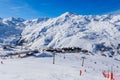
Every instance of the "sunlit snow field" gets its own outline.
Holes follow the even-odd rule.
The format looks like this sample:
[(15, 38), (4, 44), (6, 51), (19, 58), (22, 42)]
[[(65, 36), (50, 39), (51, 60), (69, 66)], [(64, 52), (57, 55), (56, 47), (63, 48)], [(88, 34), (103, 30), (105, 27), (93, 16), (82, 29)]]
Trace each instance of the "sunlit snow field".
[[(22, 58), (6, 59), (2, 60), (3, 62), (3, 64), (0, 64), (0, 80), (108, 80), (110, 79), (105, 79), (102, 74), (102, 71), (105, 70), (111, 70), (111, 66), (113, 69), (114, 74), (119, 75), (120, 75), (120, 61), (114, 60), (113, 58), (109, 58), (97, 55), (85, 55), (86, 59), (85, 59), (83, 67), (81, 66), (82, 62), (82, 58), (81, 57), (85, 56), (78, 53), (68, 53), (66, 54), (56, 54), (55, 60), (55, 64), (52, 64), (53, 57), (47, 57), (49, 56), (43, 57), (34, 57)], [(80, 70), (82, 70), (83, 72), (81, 76), (80, 75)], [(85, 70), (87, 71), (85, 73), (84, 69)], [(65, 55), (65, 60), (64, 58)]]

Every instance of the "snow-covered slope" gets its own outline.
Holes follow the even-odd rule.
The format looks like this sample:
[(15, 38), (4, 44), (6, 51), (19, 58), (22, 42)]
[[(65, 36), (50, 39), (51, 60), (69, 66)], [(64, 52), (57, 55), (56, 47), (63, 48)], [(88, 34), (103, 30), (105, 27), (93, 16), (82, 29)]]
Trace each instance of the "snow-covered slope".
[(23, 23), (24, 21), (25, 20), (21, 18), (17, 18), (9, 17), (11, 18), (6, 18), (2, 19), (1, 17), (0, 22), (0, 43), (2, 44), (6, 44), (15, 43), (18, 38), (19, 38), (22, 31), (25, 26)]
[[(111, 66), (113, 69), (114, 76), (119, 76), (119, 78), (115, 78), (115, 80), (120, 80), (120, 61), (117, 61), (112, 58), (105, 58), (102, 56), (92, 56), (82, 55), (79, 53), (72, 53), (72, 54), (56, 54), (55, 63), (56, 64), (52, 64), (52, 57), (40, 57), (38, 58), (34, 57), (18, 59), (8, 59), (2, 60), (3, 62), (3, 64), (0, 64), (0, 76), (1, 80), (111, 80), (104, 77), (102, 73), (104, 71), (108, 74), (111, 70)], [(84, 56), (86, 57), (83, 68), (81, 65), (82, 63), (82, 58), (80, 58)], [(82, 70), (82, 74), (80, 77), (80, 70)], [(66, 58), (64, 60), (64, 55), (65, 55)], [(86, 69), (86, 73), (85, 71)]]
[(21, 18), (16, 18), (11, 17), (7, 18), (0, 18), (0, 44), (4, 45), (2, 44), (6, 45), (7, 44), (17, 44), (17, 41), (20, 39), (21, 35), (22, 32), (25, 27), (29, 25), (33, 25), (47, 20), (49, 18), (41, 18), (30, 20), (25, 20)]
[(110, 52), (112, 54), (118, 51), (119, 51), (120, 54), (119, 48), (120, 50), (120, 15), (80, 15), (68, 12), (65, 13), (55, 18), (41, 18), (30, 20), (25, 20), (21, 18), (12, 18), (14, 17), (8, 18), (0, 18), (0, 43), (3, 44), (10, 44), (12, 43), (21, 45), (32, 49), (40, 48), (53, 47), (51, 48), (68, 47), (80, 47), (84, 49), (86, 49), (92, 52), (100, 51), (109, 53)]
[(29, 47), (33, 49), (36, 48), (54, 47), (56, 48), (61, 47), (80, 47), (94, 52), (99, 49), (100, 50), (104, 50), (104, 51), (109, 48), (113, 50), (113, 48), (116, 49), (119, 47), (118, 44), (120, 44), (120, 15), (98, 15), (94, 16), (90, 15), (79, 15), (67, 12), (55, 18), (51, 18), (41, 23), (40, 22), (33, 25), (30, 25), (25, 28), (22, 33), (22, 37), (19, 43), (24, 44)]

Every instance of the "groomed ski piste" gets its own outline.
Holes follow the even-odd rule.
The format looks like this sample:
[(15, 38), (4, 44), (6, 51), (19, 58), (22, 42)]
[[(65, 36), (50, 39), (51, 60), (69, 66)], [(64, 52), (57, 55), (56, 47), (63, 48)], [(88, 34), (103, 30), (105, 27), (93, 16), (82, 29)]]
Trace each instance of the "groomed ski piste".
[[(53, 64), (53, 57), (51, 53), (40, 53), (30, 57), (24, 58), (20, 58), (14, 57), (13, 59), (9, 58), (5, 59), (1, 59), (2, 62), (3, 60), (3, 64), (0, 64), (0, 80), (110, 80), (110, 78), (105, 78), (103, 74), (103, 72), (105, 72), (107, 73), (112, 71), (114, 75), (115, 76), (116, 76), (114, 80), (120, 80), (120, 60), (119, 62), (120, 56), (117, 56), (112, 58), (99, 55), (88, 55), (77, 53), (65, 53), (67, 54), (57, 53), (55, 56), (55, 64)], [(83, 67), (82, 65), (83, 61), (83, 57), (85, 57)]]

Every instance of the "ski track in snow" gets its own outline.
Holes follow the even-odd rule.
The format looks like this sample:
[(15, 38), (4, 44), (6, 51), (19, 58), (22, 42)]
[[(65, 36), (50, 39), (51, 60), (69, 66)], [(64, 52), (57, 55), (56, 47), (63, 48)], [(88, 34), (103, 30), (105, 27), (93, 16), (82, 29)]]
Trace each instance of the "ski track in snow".
[[(81, 57), (85, 55), (79, 55), (81, 54), (74, 53), (74, 54), (57, 54), (55, 60), (55, 64), (52, 64), (52, 57), (44, 57), (36, 58), (32, 57), (26, 58), (20, 59), (22, 58), (16, 59), (7, 59), (3, 60), (4, 64), (0, 64), (0, 76), (1, 80), (108, 80), (103, 77), (102, 72), (104, 70), (110, 70), (112, 65), (113, 68), (115, 74), (120, 74), (120, 68), (117, 68), (115, 67), (118, 66), (120, 67), (120, 62), (115, 60), (111, 58), (107, 58), (100, 56), (94, 55), (96, 56), (86, 56), (85, 63), (84, 62), (84, 67), (81, 66), (82, 61)], [(83, 72), (82, 76), (81, 77), (79, 71), (82, 70), (84, 71), (86, 68), (86, 72)], [(65, 55), (66, 58), (64, 60), (64, 55)], [(95, 63), (96, 61), (96, 65)]]

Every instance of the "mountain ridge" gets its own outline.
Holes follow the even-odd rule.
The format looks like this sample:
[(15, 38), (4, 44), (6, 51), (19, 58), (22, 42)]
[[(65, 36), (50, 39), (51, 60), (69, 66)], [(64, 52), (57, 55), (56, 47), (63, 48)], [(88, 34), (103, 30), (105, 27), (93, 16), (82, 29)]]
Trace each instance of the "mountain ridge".
[[(18, 44), (25, 46), (31, 49), (33, 49), (38, 48), (36, 49), (42, 48), (46, 48), (51, 47), (55, 48), (64, 47), (79, 47), (90, 50), (91, 52), (102, 51), (102, 49), (106, 52), (109, 53), (113, 51), (113, 47), (116, 51), (117, 49), (117, 48), (120, 43), (119, 44), (120, 30), (120, 15), (86, 15), (79, 15), (74, 13), (68, 12), (65, 13), (55, 18), (40, 18), (32, 20), (26, 20), (21, 23), (22, 25), (23, 23), (23, 29), (21, 29), (20, 35), (19, 39), (17, 39)], [(110, 51), (106, 50), (107, 47), (111, 47), (112, 48)], [(99, 47), (100, 48), (98, 51), (97, 47)], [(100, 47), (101, 45), (102, 47), (101, 49)], [(114, 47), (112, 46), (113, 44), (114, 46)]]

